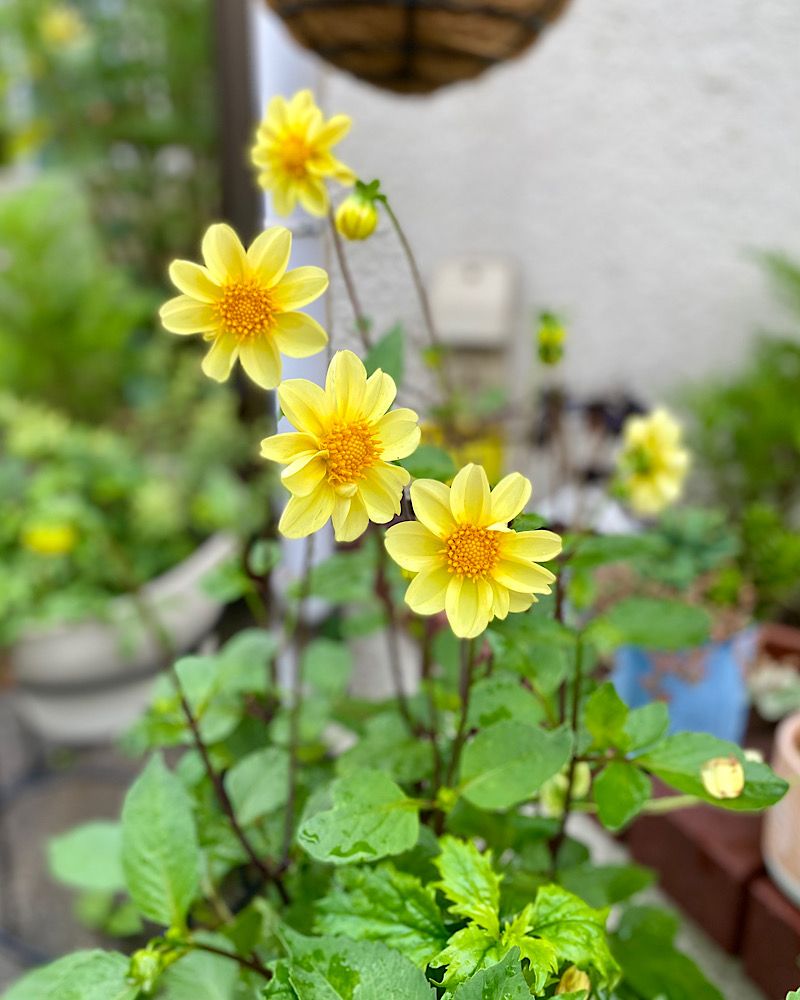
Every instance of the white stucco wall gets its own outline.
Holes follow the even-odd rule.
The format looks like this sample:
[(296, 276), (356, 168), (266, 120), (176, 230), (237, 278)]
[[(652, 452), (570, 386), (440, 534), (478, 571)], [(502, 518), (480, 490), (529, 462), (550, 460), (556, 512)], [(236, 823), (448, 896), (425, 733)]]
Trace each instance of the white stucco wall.
[[(380, 176), (408, 227), (426, 269), (442, 256), (471, 250), (507, 255), (520, 263), (526, 311), (548, 306), (565, 312), (572, 328), (568, 374), (580, 391), (634, 384), (654, 396), (690, 376), (731, 366), (740, 359), (755, 328), (783, 316), (747, 251), (756, 248), (779, 248), (800, 256), (800, 2), (793, 0), (575, 0), (563, 20), (519, 61), (429, 98), (402, 98), (382, 93), (337, 73), (325, 74), (325, 107), (353, 115), (354, 127), (341, 152), (363, 177)], [(355, 256), (369, 271), (364, 294), (368, 309), (384, 321), (413, 315), (408, 285), (388, 233)]]

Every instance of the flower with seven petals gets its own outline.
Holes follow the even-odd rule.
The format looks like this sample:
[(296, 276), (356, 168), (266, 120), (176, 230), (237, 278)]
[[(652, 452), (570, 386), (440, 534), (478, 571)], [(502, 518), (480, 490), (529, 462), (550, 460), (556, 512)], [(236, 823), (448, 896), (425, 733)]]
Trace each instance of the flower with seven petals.
[(311, 215), (323, 216), (328, 212), (329, 198), (325, 181), (331, 179), (345, 185), (353, 185), (356, 175), (332, 154), (331, 148), (343, 138), (350, 129), (351, 119), (345, 115), (336, 115), (326, 121), (316, 105), (311, 90), (301, 90), (288, 100), (281, 96), (272, 97), (264, 118), (257, 131), (256, 142), (251, 152), (252, 161), (260, 170), (258, 177), (259, 184), (271, 193), (274, 210), (281, 216), (291, 215), (298, 200)]
[(471, 464), (459, 470), (450, 487), (433, 480), (418, 480), (411, 486), (411, 498), (417, 521), (397, 524), (387, 530), (385, 544), (390, 556), (404, 569), (416, 574), (406, 592), (406, 603), (419, 615), (433, 615), (444, 610), (454, 634), (467, 639), (479, 635), (494, 617), (504, 619), (509, 613), (528, 610), (538, 594), (548, 594), (555, 575), (536, 562), (552, 560), (561, 551), (561, 538), (547, 530), (515, 531), (507, 525), (523, 510), (531, 495), (531, 482), (519, 473), (509, 474), (491, 490), (483, 467)]
[(161, 307), (160, 317), (165, 329), (177, 334), (201, 334), (212, 344), (201, 365), (206, 376), (221, 382), (227, 379), (237, 357), (249, 377), (264, 389), (276, 388), (281, 378), (281, 353), (294, 358), (303, 358), (318, 353), (327, 344), (327, 334), (315, 319), (297, 310), (311, 302), (324, 292), (328, 284), (327, 272), (318, 267), (306, 266), (287, 271), (291, 248), (292, 235), (285, 227), (275, 226), (263, 231), (245, 251), (235, 232), (226, 224), (216, 224), (209, 227), (202, 241), (202, 250), (205, 266), (182, 260), (174, 260), (169, 269), (171, 280), (183, 294), (169, 300)]
[(287, 465), (280, 477), (291, 495), (278, 526), (284, 536), (297, 539), (314, 533), (332, 518), (337, 541), (352, 541), (364, 532), (369, 522), (386, 523), (400, 513), (403, 488), (411, 479), (408, 472), (390, 462), (409, 456), (418, 446), (420, 435), (417, 413), (404, 407), (387, 412), (397, 394), (394, 380), (379, 369), (368, 378), (362, 361), (350, 351), (337, 351), (328, 369), (325, 388), (303, 379), (288, 380), (279, 385), (278, 394), (281, 409), (297, 431), (273, 435), (262, 442), (262, 457)]
[(664, 409), (659, 408), (646, 416), (632, 416), (626, 421), (623, 430), (624, 445), (619, 459), (620, 483), (634, 511), (642, 515), (654, 515), (679, 498), (689, 466), (689, 453), (681, 444), (681, 425)]

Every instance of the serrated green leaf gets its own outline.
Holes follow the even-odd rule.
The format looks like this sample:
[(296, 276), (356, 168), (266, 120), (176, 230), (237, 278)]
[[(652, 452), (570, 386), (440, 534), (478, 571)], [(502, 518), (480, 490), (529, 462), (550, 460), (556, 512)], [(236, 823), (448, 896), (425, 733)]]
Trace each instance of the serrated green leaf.
[[(202, 951), (195, 951), (183, 957), (167, 970), (163, 978), (163, 1000), (232, 1000), (239, 975), (237, 963), (229, 959)], [(231, 948), (224, 938), (220, 938), (218, 946)]]
[(396, 463), (406, 469), (414, 479), (433, 479), (442, 482), (447, 482), (455, 476), (457, 470), (452, 457), (447, 451), (440, 447), (428, 444), (420, 444), (413, 454), (401, 460)]
[(512, 949), (502, 961), (480, 971), (456, 989), (452, 1000), (530, 1000), (531, 992), (522, 972), (518, 949)]
[(584, 724), (592, 738), (592, 747), (598, 749), (616, 748), (626, 751), (630, 742), (626, 727), (629, 711), (628, 707), (618, 695), (612, 683), (606, 682), (596, 689), (586, 701), (584, 712)]
[(343, 694), (347, 687), (353, 667), (352, 653), (343, 643), (323, 638), (312, 640), (307, 646), (303, 655), (303, 675), (306, 681), (320, 691), (331, 696)]
[(367, 941), (350, 941), (340, 938), (305, 938), (285, 927), (282, 932), (289, 955), (288, 978), (298, 1000), (405, 1000), (435, 1000), (435, 994), (427, 982), (424, 973), (402, 955), (379, 942)]
[(485, 809), (506, 809), (530, 799), (546, 781), (558, 772), (567, 763), (572, 747), (572, 735), (565, 727), (551, 732), (514, 721), (502, 721), (482, 731), (465, 746), (462, 756), (460, 780), (460, 791), (472, 804)]
[(625, 724), (625, 732), (627, 736), (630, 750), (636, 751), (649, 747), (661, 740), (665, 735), (669, 727), (669, 711), (667, 705), (662, 702), (656, 701), (630, 711)]
[(649, 869), (634, 864), (614, 865), (599, 865), (592, 863), (586, 863), (558, 871), (558, 876), (561, 883), (568, 890), (581, 898), (592, 907), (601, 909), (623, 901), (651, 886), (655, 880), (655, 873)]
[(66, 956), (49, 965), (27, 974), (4, 994), (3, 1000), (135, 1000), (139, 993), (138, 987), (130, 985), (127, 981), (129, 960), (121, 954), (94, 950), (77, 952)]
[(448, 937), (437, 905), (433, 888), (425, 885), (415, 876), (399, 871), (390, 864), (383, 864), (376, 868), (343, 868), (337, 874), (333, 889), (317, 903), (318, 917), (314, 928), (321, 934), (359, 940), (383, 941), (424, 969), (432, 958), (444, 947)]
[(519, 678), (509, 673), (495, 671), (490, 677), (480, 679), (474, 684), (470, 693), (468, 724), (469, 728), (485, 728), (500, 721), (512, 719), (534, 726), (544, 718), (544, 711), (541, 704), (532, 693), (521, 685)]
[(94, 821), (75, 828), (50, 840), (48, 844), (48, 861), (50, 870), (54, 878), (67, 885), (84, 890), (115, 892), (125, 889), (125, 879), (122, 867), (122, 840), (120, 823), (106, 821)]
[[(676, 733), (666, 739), (651, 750), (637, 758), (637, 764), (647, 769), (673, 788), (681, 792), (693, 795), (720, 808), (736, 811), (760, 811), (780, 800), (789, 786), (765, 764), (746, 760), (742, 749), (734, 744), (704, 733)], [(717, 799), (710, 795), (703, 786), (701, 775), (703, 765), (715, 758), (735, 756), (742, 764), (745, 776), (745, 785), (741, 796), (733, 799)]]
[(676, 949), (673, 942), (677, 931), (677, 919), (663, 910), (647, 907), (633, 907), (624, 912), (619, 928), (611, 939), (614, 956), (621, 966), (625, 983), (641, 997), (667, 997), (671, 1000), (723, 1000), (723, 996), (705, 977), (693, 961)]
[(142, 914), (157, 923), (167, 926), (182, 926), (199, 887), (200, 857), (194, 818), (190, 799), (181, 781), (167, 769), (161, 755), (153, 756), (143, 771), (128, 791), (122, 810), (122, 863), (128, 891)]
[(298, 843), (316, 860), (337, 864), (347, 864), (399, 854), (413, 847), (419, 835), (418, 807), (386, 773), (380, 771), (363, 769), (337, 779), (329, 786), (327, 806), (304, 819), (298, 832)]
[(442, 985), (449, 988), (465, 981), (481, 970), (490, 967), (502, 959), (504, 950), (502, 945), (496, 936), (474, 923), (471, 923), (451, 936), (445, 948), (432, 959), (431, 965), (435, 968), (445, 967), (446, 971), (442, 979)]
[(218, 666), (215, 686), (217, 690), (229, 695), (241, 695), (253, 693), (266, 693), (269, 687), (269, 663), (277, 653), (279, 645), (279, 635), (261, 628), (254, 628), (241, 631), (228, 641), (217, 656)]
[(379, 338), (369, 350), (364, 360), (364, 364), (369, 376), (379, 369), (393, 378), (399, 388), (403, 383), (405, 367), (405, 333), (403, 327), (397, 324)]
[(435, 884), (450, 901), (449, 911), (457, 915), (470, 919), (488, 931), (493, 938), (497, 939), (499, 935), (499, 906), (501, 877), (494, 870), (492, 864), (492, 853), (488, 851), (481, 853), (471, 841), (464, 841), (448, 835), (439, 840), (441, 852), (432, 860), (440, 875), (440, 881)]
[(588, 637), (602, 649), (613, 649), (623, 645), (633, 645), (652, 650), (671, 651), (699, 646), (708, 641), (710, 632), (710, 617), (704, 609), (675, 600), (644, 597), (629, 597), (611, 606), (609, 610), (594, 620), (587, 631)]
[(615, 761), (608, 764), (593, 781), (593, 796), (598, 808), (598, 817), (606, 828), (615, 832), (627, 825), (641, 810), (652, 794), (652, 783), (649, 777), (633, 764), (619, 761)]
[(547, 885), (539, 889), (533, 905), (530, 921), (530, 932), (541, 937), (554, 946), (560, 960), (567, 960), (583, 968), (594, 967), (606, 983), (613, 984), (618, 974), (617, 965), (609, 949), (605, 928), (607, 913), (605, 909), (595, 910), (578, 897), (557, 885)]
[(225, 776), (224, 782), (239, 822), (247, 825), (284, 806), (288, 798), (289, 772), (289, 755), (284, 749), (272, 746), (250, 753), (238, 760)]
[(371, 768), (376, 761), (380, 761), (381, 769), (398, 782), (415, 782), (428, 774), (431, 766), (431, 754), (429, 745), (422, 741), (411, 737), (405, 723), (396, 712), (382, 712), (367, 722), (361, 739), (337, 760), (336, 767), (338, 773), (344, 775), (358, 769)]
[(215, 656), (188, 656), (180, 659), (175, 663), (175, 670), (178, 676), (185, 696), (200, 730), (204, 742), (211, 744), (223, 740), (235, 729), (241, 718), (241, 709), (237, 698), (223, 696), (220, 690), (220, 664)]

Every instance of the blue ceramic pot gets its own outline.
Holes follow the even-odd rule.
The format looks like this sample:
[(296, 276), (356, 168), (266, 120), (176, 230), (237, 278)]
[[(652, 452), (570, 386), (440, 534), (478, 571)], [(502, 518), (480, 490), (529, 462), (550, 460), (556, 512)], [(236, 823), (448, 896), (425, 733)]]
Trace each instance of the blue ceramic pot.
[(633, 709), (655, 700), (665, 701), (670, 714), (670, 732), (688, 731), (707, 732), (719, 738), (740, 743), (744, 735), (748, 716), (749, 702), (745, 680), (745, 667), (755, 654), (758, 636), (757, 628), (751, 627), (722, 642), (713, 642), (691, 650), (674, 653), (657, 653), (637, 647), (623, 647), (617, 651), (611, 678), (621, 698)]

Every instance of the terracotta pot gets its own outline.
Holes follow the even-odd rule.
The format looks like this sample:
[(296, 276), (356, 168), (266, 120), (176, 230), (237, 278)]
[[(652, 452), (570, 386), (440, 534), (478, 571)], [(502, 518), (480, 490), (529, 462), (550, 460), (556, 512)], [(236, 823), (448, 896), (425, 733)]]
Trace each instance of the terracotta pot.
[(775, 771), (791, 784), (785, 797), (768, 811), (765, 818), (763, 845), (765, 864), (775, 883), (795, 904), (800, 905), (800, 816), (800, 712), (785, 718), (776, 731), (772, 765)]

